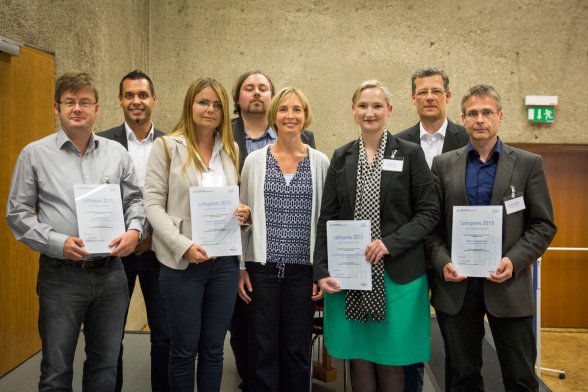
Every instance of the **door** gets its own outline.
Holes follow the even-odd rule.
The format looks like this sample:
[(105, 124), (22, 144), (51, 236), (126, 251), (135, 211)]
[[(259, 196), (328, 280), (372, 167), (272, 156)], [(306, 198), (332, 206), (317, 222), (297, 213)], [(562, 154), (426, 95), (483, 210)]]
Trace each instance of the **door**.
[[(584, 297), (588, 278), (588, 145), (551, 145), (519, 144), (517, 147), (543, 155), (546, 174), (554, 210), (555, 221), (558, 231), (549, 249), (544, 255), (542, 265), (542, 315), (542, 327), (588, 328), (588, 314)], [(562, 248), (584, 248), (585, 250), (560, 249)]]
[[(54, 56), (29, 48), (23, 47), (20, 56), (12, 57), (4, 53), (0, 53), (0, 157), (0, 202), (5, 205), (9, 190), (12, 172), (19, 153), (24, 146), (53, 132), (55, 122), (52, 110), (55, 78)], [(41, 346), (37, 328), (38, 308), (38, 300), (35, 289), (39, 255), (16, 240), (6, 223), (4, 211), (0, 226), (0, 377), (40, 350)]]

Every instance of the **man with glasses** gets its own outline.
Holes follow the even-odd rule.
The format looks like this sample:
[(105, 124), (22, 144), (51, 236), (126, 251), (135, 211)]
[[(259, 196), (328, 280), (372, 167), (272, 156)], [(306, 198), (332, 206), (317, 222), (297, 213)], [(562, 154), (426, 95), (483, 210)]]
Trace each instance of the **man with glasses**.
[[(484, 335), (484, 315), (488, 319), (502, 372), (503, 383), (506, 391), (538, 391), (538, 382), (534, 370), (536, 350), (533, 328), (534, 303), (532, 289), (532, 264), (547, 248), (556, 232), (551, 203), (543, 168), (543, 159), (538, 155), (508, 146), (497, 136), (502, 119), (501, 98), (494, 88), (488, 85), (477, 85), (468, 90), (461, 103), (462, 119), (469, 136), (469, 143), (464, 147), (434, 158), (432, 167), (442, 214), (438, 227), (428, 241), (435, 273), (432, 288), (432, 304), (436, 310), (438, 323), (451, 360), (449, 368), (451, 375), (450, 384), (446, 386), (446, 391), (484, 391), (484, 383), (481, 375), (482, 359), (482, 343)], [(497, 261), (497, 269), (485, 277), (464, 276), (451, 259), (454, 206), (502, 206), (502, 244), (488, 244), (501, 248), (502, 259)]]
[[(465, 146), (468, 141), (468, 136), (464, 127), (456, 124), (446, 118), (446, 107), (452, 96), (449, 86), (449, 78), (445, 71), (436, 67), (428, 66), (417, 69), (412, 76), (412, 100), (417, 110), (420, 120), (417, 124), (397, 134), (398, 137), (421, 145), (430, 169), (434, 156)], [(418, 363), (405, 367), (405, 392), (419, 392), (423, 391), (424, 363)], [(432, 267), (429, 262), (427, 266), (429, 282), (431, 281)], [(450, 376), (446, 370), (446, 380)], [(450, 358), (446, 357), (447, 364)]]
[(417, 124), (397, 134), (398, 137), (421, 145), (430, 168), (435, 156), (464, 146), (469, 141), (465, 128), (448, 120), (446, 116), (446, 108), (450, 101), (452, 95), (449, 89), (449, 79), (445, 71), (436, 67), (424, 67), (416, 70), (412, 76), (412, 100), (417, 110), (420, 120)]
[[(56, 79), (54, 113), (59, 119), (61, 128), (58, 132), (27, 145), (19, 155), (13, 174), (7, 208), (7, 221), (17, 239), (41, 254), (37, 286), (39, 298), (39, 331), (42, 342), (42, 357), (39, 391), (72, 390), (73, 360), (81, 326), (84, 326), (86, 360), (84, 364), (83, 391), (112, 391), (115, 385), (117, 360), (128, 301), (128, 289), (121, 259), (134, 251), (143, 233), (145, 221), (141, 191), (136, 178), (131, 157), (120, 144), (95, 135), (92, 130), (98, 113), (98, 91), (92, 78), (87, 73), (67, 73)], [(85, 248), (86, 240), (79, 237), (74, 188), (75, 184), (118, 184), (120, 188), (126, 231), (110, 241), (111, 252), (106, 256), (91, 255)]]
[[(276, 131), (269, 126), (266, 117), (267, 108), (276, 90), (269, 76), (258, 70), (246, 72), (240, 75), (232, 91), (233, 102), (235, 107), (234, 112), (239, 116), (232, 120), (232, 128), (234, 139), (239, 148), (239, 171), (241, 171), (245, 159), (250, 153), (267, 145), (275, 143), (277, 136)], [(248, 332), (246, 317), (246, 303), (237, 295), (234, 313), (230, 330), (231, 334), (230, 342), (235, 358), (238, 373), (242, 381), (240, 388), (246, 390), (248, 366), (249, 347)], [(303, 130), (301, 136), (302, 142), (315, 149), (314, 134), (308, 130)], [(246, 288), (251, 289), (250, 283), (246, 281)]]
[[(151, 386), (153, 392), (169, 391), (168, 372), (169, 346), (169, 335), (159, 285), (159, 274), (160, 264), (151, 248), (151, 227), (147, 228), (145, 237), (138, 245), (134, 253), (122, 258), (129, 289), (129, 296), (132, 296), (137, 278), (139, 279), (144, 300), (150, 332), (151, 350)], [(134, 70), (123, 77), (119, 85), (118, 101), (123, 111), (125, 122), (118, 126), (102, 132), (100, 136), (116, 141), (126, 148), (130, 154), (133, 161), (139, 185), (143, 189), (146, 171), (147, 160), (155, 139), (165, 134), (153, 126), (152, 119), (153, 109), (156, 102), (156, 97), (153, 83), (147, 74), (139, 70)], [(121, 342), (118, 364), (117, 379), (115, 391), (121, 392), (123, 382), (123, 346)]]

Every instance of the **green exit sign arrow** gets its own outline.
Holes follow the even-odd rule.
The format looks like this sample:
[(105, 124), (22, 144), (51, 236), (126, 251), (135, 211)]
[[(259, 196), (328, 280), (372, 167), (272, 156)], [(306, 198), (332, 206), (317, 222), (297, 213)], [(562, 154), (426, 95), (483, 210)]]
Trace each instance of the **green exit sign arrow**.
[(532, 122), (546, 123), (550, 123), (554, 122), (554, 107), (548, 106), (544, 106), (540, 107), (527, 107), (528, 113), (528, 120)]

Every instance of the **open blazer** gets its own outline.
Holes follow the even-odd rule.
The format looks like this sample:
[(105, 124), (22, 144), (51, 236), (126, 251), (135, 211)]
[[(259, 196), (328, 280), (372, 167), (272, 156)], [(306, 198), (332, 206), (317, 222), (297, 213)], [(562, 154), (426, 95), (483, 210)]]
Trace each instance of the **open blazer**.
[[(148, 219), (153, 228), (153, 243), (152, 248), (161, 263), (173, 269), (186, 269), (189, 263), (183, 259), (183, 255), (194, 242), (192, 241), (189, 190), (189, 186), (200, 186), (202, 179), (201, 173), (197, 170), (194, 164), (189, 165), (184, 168), (184, 163), (188, 161), (188, 150), (184, 136), (164, 136), (155, 140), (148, 161), (145, 181), (144, 194), (145, 207)], [(238, 185), (237, 173), (229, 155), (222, 148), (220, 156), (228, 185)], [(167, 141), (169, 161), (164, 150), (163, 138)]]
[[(438, 220), (439, 208), (432, 175), (429, 169), (420, 145), (399, 139), (388, 133), (384, 159), (390, 159), (395, 149), (395, 159), (403, 158), (403, 167), (401, 172), (382, 170), (380, 192), (380, 214), (382, 241), (391, 254), (384, 256), (385, 269), (390, 279), (399, 284), (407, 283), (425, 274), (425, 253), (422, 241), (434, 228)], [(318, 280), (329, 276), (327, 254), (326, 222), (330, 220), (353, 220), (356, 196), (359, 149), (359, 141), (355, 140), (335, 150), (328, 172), (323, 195), (321, 213), (318, 224), (314, 260), (314, 279)]]

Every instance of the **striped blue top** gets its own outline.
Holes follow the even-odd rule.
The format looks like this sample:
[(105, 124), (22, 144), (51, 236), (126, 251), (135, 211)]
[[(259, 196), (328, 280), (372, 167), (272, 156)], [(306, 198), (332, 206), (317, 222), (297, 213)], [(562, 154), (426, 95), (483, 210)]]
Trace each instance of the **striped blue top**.
[(273, 156), (268, 147), (266, 165), (266, 175), (264, 189), (264, 194), (267, 234), (267, 262), (310, 265), (310, 241), (313, 187), (309, 156), (307, 156), (299, 163), (295, 174), (288, 185), (277, 161)]

